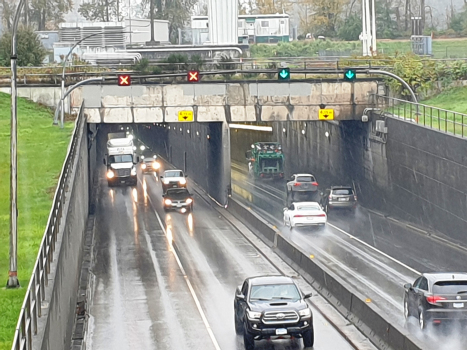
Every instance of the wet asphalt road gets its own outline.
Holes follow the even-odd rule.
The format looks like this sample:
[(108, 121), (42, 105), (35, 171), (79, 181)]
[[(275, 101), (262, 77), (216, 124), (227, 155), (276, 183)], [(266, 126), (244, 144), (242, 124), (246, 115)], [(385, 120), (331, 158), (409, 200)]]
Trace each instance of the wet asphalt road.
[[(235, 335), (233, 317), (233, 300), (235, 288), (248, 276), (277, 273), (276, 268), (237, 230), (197, 194), (194, 198), (194, 212), (188, 215), (177, 212), (164, 213), (162, 207), (161, 186), (157, 178), (152, 175), (139, 176), (138, 188), (124, 187), (108, 188), (102, 172), (96, 217), (95, 241), (97, 254), (93, 271), (95, 276), (93, 304), (91, 309), (87, 342), (88, 349), (221, 349), (225, 350), (244, 349), (242, 337)], [(353, 349), (343, 337), (314, 309), (315, 341), (314, 350), (337, 349), (342, 350)], [(259, 349), (297, 349), (301, 347), (301, 339), (297, 345), (285, 340), (269, 343), (263, 341), (257, 344)]]
[(279, 228), (283, 235), (323, 262), (331, 269), (382, 309), (388, 316), (401, 325), (407, 327), (422, 341), (432, 343), (425, 348), (453, 350), (465, 349), (465, 337), (459, 336), (459, 331), (447, 336), (436, 333), (423, 334), (413, 325), (417, 320), (411, 319), (406, 324), (403, 314), (403, 284), (414, 281), (419, 272), (444, 271), (466, 271), (467, 249), (421, 233), (408, 227), (404, 224), (359, 207), (355, 215), (345, 211), (331, 211), (328, 215), (328, 225), (322, 232), (311, 228), (295, 228), (291, 230), (283, 225), (283, 210), (286, 201), (285, 182), (275, 182), (268, 180), (255, 180), (247, 174), (246, 166), (242, 164), (232, 164), (232, 188), (234, 197), (250, 207)]

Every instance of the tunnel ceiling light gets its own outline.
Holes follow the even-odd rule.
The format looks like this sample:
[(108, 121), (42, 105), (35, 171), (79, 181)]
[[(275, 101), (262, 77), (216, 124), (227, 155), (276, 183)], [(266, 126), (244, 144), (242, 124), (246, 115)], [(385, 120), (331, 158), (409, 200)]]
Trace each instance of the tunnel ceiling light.
[(283, 133), (286, 133), (286, 128), (283, 128), (282, 132), (283, 130)]
[(306, 132), (303, 128), (302, 130), (302, 134), (305, 135)]
[(325, 132), (325, 137), (327, 137), (327, 139), (330, 135), (328, 131)]
[(274, 129), (270, 126), (249, 125), (243, 124), (229, 124), (229, 128), (243, 129), (250, 130), (261, 131), (268, 132), (272, 132), (273, 130)]

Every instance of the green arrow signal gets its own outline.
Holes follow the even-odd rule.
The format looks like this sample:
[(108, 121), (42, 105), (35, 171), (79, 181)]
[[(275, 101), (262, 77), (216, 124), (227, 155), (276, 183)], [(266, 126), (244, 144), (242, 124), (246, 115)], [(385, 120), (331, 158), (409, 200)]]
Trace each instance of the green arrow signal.
[(351, 70), (347, 70), (344, 75), (347, 80), (351, 80), (350, 81), (355, 79), (356, 78), (356, 74), (355, 71)]
[(284, 68), (284, 69), (279, 70), (279, 79), (282, 80), (286, 80), (290, 79), (290, 70), (288, 68)]

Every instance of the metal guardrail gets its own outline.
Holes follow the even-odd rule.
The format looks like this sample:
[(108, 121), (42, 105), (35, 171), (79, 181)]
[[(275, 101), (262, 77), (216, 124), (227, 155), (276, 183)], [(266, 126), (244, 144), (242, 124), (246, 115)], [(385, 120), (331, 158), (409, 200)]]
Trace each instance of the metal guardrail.
[(446, 133), (463, 137), (467, 137), (467, 115), (462, 113), (456, 112), (422, 104), (419, 104), (396, 98), (372, 94), (376, 105), (384, 114), (384, 115), (413, 122), (419, 125), (444, 132)]
[(12, 350), (31, 350), (33, 336), (37, 334), (38, 326), (38, 320), (42, 315), (42, 304), (45, 299), (45, 290), (48, 285), (48, 278), (50, 271), (58, 235), (60, 222), (63, 214), (63, 205), (66, 199), (65, 194), (68, 184), (69, 177), (73, 169), (73, 165), (76, 154), (79, 133), (85, 120), (84, 115), (84, 102), (80, 108), (71, 140), (56, 189), (54, 199), (44, 234), (40, 246), (38, 254), (19, 316), (12, 345)]

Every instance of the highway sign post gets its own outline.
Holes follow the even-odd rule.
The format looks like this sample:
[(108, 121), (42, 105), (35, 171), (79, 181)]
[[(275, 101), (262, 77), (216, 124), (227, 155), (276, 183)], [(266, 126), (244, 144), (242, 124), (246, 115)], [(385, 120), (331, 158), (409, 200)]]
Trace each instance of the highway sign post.
[(118, 75), (118, 86), (130, 86), (131, 84), (131, 76), (127, 74), (122, 74), (124, 75)]
[(190, 82), (199, 82), (200, 78), (200, 76), (199, 71), (191, 70), (193, 71), (188, 71), (187, 76), (187, 81)]
[(344, 80), (349, 81), (354, 81), (356, 78), (356, 71), (353, 69), (346, 69), (344, 73)]
[(290, 80), (290, 69), (288, 68), (280, 68), (278, 71), (278, 79), (279, 81), (284, 80)]
[(332, 109), (320, 109), (319, 112), (319, 120), (334, 120), (334, 110)]

